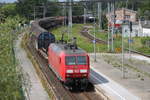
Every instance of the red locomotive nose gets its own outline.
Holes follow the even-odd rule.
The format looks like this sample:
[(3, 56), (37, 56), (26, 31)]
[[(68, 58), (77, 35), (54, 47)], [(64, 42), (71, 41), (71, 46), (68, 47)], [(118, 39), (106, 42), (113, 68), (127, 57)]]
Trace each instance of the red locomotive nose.
[(86, 55), (73, 55), (71, 56), (66, 56), (65, 58), (66, 62), (65, 60), (66, 66), (66, 78), (79, 78), (88, 77), (88, 72), (89, 74), (88, 69), (89, 71), (88, 56)]
[[(64, 82), (62, 83), (68, 83), (66, 84), (73, 82), (86, 83), (88, 79), (89, 73), (89, 57), (85, 51), (79, 48), (74, 51), (75, 50), (65, 49), (65, 44), (60, 44), (52, 43), (49, 47), (48, 52), (48, 56), (49, 64), (51, 65), (51, 69), (55, 72), (58, 78), (62, 81)], [(79, 81), (76, 81), (77, 80)]]

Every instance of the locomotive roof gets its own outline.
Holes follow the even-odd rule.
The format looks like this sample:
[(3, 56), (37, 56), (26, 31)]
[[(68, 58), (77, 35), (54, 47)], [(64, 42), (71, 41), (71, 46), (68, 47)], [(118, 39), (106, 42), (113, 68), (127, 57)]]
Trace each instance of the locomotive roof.
[(87, 52), (82, 49), (81, 48), (75, 49), (75, 51), (69, 47), (66, 49), (65, 50), (65, 46), (68, 44), (56, 43), (52, 43), (50, 46), (55, 52), (60, 53), (62, 51), (66, 53), (67, 54), (85, 54)]

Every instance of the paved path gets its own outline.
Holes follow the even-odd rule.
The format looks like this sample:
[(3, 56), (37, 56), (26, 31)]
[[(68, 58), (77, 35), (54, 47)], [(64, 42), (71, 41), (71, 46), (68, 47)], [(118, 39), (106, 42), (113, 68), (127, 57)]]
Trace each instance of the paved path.
[(113, 100), (140, 100), (140, 98), (138, 98), (138, 97), (134, 95), (122, 86), (112, 80), (103, 74), (99, 72), (98, 71), (97, 69), (93, 68), (91, 69), (91, 73), (90, 77), (93, 82), (98, 89), (101, 89), (106, 92), (104, 93)]
[(40, 81), (40, 80), (34, 68), (34, 67), (31, 62), (28, 58), (25, 51), (24, 52), (24, 48), (23, 50), (20, 45), (22, 37), (22, 35), (16, 42), (15, 50), (16, 58), (18, 59), (19, 63), (22, 68), (23, 72), (27, 74), (29, 79), (28, 79), (31, 85), (31, 87), (29, 91), (29, 93), (26, 93), (29, 95), (28, 100), (50, 100), (48, 95), (46, 91), (44, 89), (41, 82)]
[(103, 90), (104, 90), (104, 92), (114, 100), (150, 100), (150, 81), (149, 81), (150, 79), (144, 79), (144, 81), (136, 78), (122, 79), (122, 72), (119, 70), (115, 68), (111, 65), (106, 63), (101, 56), (100, 58), (98, 54), (97, 57), (98, 58), (96, 63), (94, 62), (94, 58), (93, 54), (90, 54), (91, 64), (91, 73), (90, 77), (93, 82), (95, 85), (97, 87)]
[(132, 58), (140, 60), (147, 61), (149, 64), (150, 62), (150, 58), (137, 54), (133, 54), (135, 55), (131, 55)]

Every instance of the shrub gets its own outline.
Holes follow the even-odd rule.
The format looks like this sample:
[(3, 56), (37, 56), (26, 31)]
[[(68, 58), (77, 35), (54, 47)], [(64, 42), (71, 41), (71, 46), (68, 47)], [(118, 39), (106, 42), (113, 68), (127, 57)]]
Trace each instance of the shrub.
[(17, 27), (19, 22), (22, 19), (18, 16), (17, 16), (13, 18), (7, 18), (5, 22), (6, 23), (0, 24), (0, 100), (24, 100), (24, 98), (22, 90), (22, 82), (21, 78), (22, 76), (19, 69), (18, 70), (17, 65), (14, 53), (13, 46), (13, 41), (16, 37), (17, 34), (13, 34), (16, 32), (12, 31)]

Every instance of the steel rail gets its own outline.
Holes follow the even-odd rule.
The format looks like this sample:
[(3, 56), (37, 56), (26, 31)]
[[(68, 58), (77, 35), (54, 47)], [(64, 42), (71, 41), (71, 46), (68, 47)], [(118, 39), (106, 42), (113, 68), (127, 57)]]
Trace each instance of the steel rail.
[[(88, 33), (88, 29), (86, 28), (84, 28), (80, 33), (91, 41), (93, 41), (94, 40), (94, 36), (93, 36)], [(96, 43), (105, 44), (107, 44), (107, 42), (98, 38), (95, 39), (96, 41)]]

